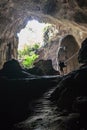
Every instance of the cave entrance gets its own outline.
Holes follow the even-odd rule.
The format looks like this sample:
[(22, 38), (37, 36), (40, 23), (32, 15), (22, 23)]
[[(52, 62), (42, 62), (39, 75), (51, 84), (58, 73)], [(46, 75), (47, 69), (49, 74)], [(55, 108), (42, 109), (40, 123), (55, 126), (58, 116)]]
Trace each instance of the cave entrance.
[(42, 23), (40, 23), (36, 20), (30, 20), (29, 22), (28, 20), (27, 26), (26, 24), (25, 28), (21, 29), (21, 31), (17, 34), (19, 39), (18, 50), (23, 50), (24, 49), (26, 45), (32, 46), (37, 43), (38, 44), (40, 45), (38, 46), (42, 46), (43, 44), (43, 30), (46, 26), (48, 24)]
[(21, 29), (21, 30), (18, 34), (17, 32), (18, 40), (18, 59), (23, 66), (29, 68), (31, 68), (32, 67), (34, 62), (39, 56), (37, 53), (38, 50), (42, 47), (50, 43), (52, 38), (55, 36), (58, 31), (57, 30), (55, 26), (56, 25), (54, 25), (47, 23), (41, 23), (34, 19), (35, 20), (32, 20), (28, 21), (27, 26), (26, 24), (25, 28)]

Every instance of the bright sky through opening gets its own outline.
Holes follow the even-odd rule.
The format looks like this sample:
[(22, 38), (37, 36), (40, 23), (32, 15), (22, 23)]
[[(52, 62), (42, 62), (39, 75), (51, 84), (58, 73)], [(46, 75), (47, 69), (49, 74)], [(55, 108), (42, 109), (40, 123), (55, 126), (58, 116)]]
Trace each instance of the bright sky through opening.
[(17, 34), (19, 39), (18, 50), (22, 50), (23, 49), (25, 45), (32, 45), (36, 43), (40, 43), (40, 46), (44, 45), (43, 44), (43, 30), (46, 25), (45, 23), (39, 23), (38, 21), (34, 20), (30, 21), (29, 20), (25, 28), (20, 31), (21, 32)]

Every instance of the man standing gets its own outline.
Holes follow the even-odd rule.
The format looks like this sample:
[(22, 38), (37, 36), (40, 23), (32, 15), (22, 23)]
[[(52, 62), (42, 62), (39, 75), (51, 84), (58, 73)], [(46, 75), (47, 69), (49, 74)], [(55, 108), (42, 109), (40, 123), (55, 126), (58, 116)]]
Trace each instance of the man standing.
[(65, 63), (63, 61), (59, 61), (59, 70), (61, 75), (64, 75), (64, 71), (63, 68), (66, 67)]

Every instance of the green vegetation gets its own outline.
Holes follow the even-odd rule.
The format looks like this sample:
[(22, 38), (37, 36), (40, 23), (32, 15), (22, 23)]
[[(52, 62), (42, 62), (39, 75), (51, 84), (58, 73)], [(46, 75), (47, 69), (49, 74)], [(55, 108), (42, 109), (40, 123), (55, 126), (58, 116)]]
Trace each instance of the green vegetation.
[[(33, 64), (35, 61), (39, 56), (37, 54), (38, 49), (41, 47), (45, 47), (52, 43), (53, 38), (56, 36), (57, 32), (55, 25), (47, 24), (49, 23), (45, 24), (41, 24), (44, 26), (39, 25), (38, 27), (38, 23), (37, 21), (36, 24), (35, 23), (35, 21), (33, 21), (33, 23), (30, 23), (30, 24), (26, 26), (25, 31), (24, 28), (20, 34), (18, 34), (18, 35), (21, 46), (19, 46), (18, 53), (18, 57), (19, 61), (24, 68), (29, 68), (33, 67)], [(32, 28), (35, 26), (32, 24), (34, 24), (37, 25), (36, 28)], [(48, 3), (51, 1), (47, 0)], [(19, 49), (23, 48), (22, 49), (22, 50)], [(27, 38), (29, 39), (24, 39)], [(40, 29), (41, 27), (41, 31)], [(40, 31), (42, 32), (39, 32)]]
[(26, 55), (25, 55), (24, 59), (25, 58), (22, 63), (25, 68), (29, 68), (33, 67), (34, 60), (35, 61), (38, 57), (38, 55), (34, 54), (30, 56)]
[(38, 44), (34, 44), (32, 47), (27, 45), (25, 46), (23, 50), (19, 50), (18, 53), (18, 59), (21, 60), (21, 65), (25, 68), (29, 68), (33, 67), (33, 65), (34, 61), (38, 58), (38, 54), (37, 56), (36, 52), (39, 48), (39, 45)]

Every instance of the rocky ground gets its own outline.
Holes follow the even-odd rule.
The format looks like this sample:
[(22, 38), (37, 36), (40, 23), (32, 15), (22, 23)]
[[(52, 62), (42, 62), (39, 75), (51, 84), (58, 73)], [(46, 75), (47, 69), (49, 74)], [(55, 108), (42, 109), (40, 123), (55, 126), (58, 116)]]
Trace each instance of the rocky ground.
[[(71, 72), (66, 75), (62, 76), (58, 75), (52, 75), (38, 76), (32, 75), (22, 70), (19, 65), (17, 61), (15, 62), (12, 61), (9, 66), (12, 65), (11, 63), (17, 63), (14, 65), (18, 65), (12, 69), (12, 67), (10, 71), (6, 71), (8, 67), (8, 63), (5, 64), (2, 70), (0, 70), (0, 120), (1, 124), (0, 125), (0, 129), (5, 130), (29, 130), (27, 129), (34, 130), (64, 130), (86, 130), (87, 128), (87, 85), (86, 87), (87, 81), (87, 66), (86, 64), (82, 66), (76, 70)], [(16, 68), (20, 68), (16, 72), (14, 70), (18, 69)], [(12, 73), (13, 71), (16, 73)], [(24, 78), (21, 76), (25, 76)]]

